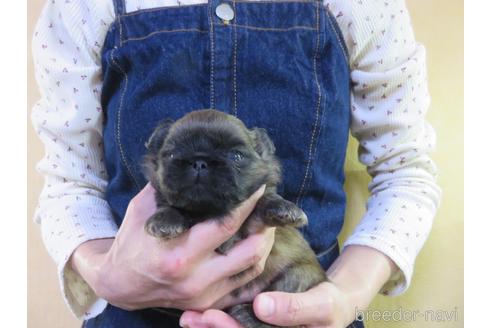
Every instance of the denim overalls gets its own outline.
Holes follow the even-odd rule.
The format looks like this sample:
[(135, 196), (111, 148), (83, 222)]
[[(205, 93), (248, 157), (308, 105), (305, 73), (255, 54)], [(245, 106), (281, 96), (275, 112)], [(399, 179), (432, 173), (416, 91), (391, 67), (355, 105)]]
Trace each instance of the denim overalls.
[[(310, 225), (302, 230), (326, 270), (338, 255), (337, 237), (343, 224), (345, 202), (343, 168), (349, 129), (350, 79), (345, 45), (335, 20), (319, 0), (212, 0), (204, 4), (146, 9), (126, 14), (124, 0), (114, 0), (116, 18), (109, 29), (102, 52), (103, 86), (101, 100), (105, 116), (103, 136), (105, 157), (109, 178), (106, 196), (118, 225), (122, 220), (129, 202), (147, 183), (141, 171), (142, 157), (146, 152), (145, 143), (158, 122), (166, 118), (178, 119), (188, 112), (196, 109), (213, 108), (238, 116), (249, 127), (261, 127), (267, 130), (275, 145), (283, 167), (283, 182), (277, 190), (283, 197), (297, 203), (308, 215)], [(128, 312), (109, 305), (101, 315), (84, 323), (86, 327), (177, 327), (177, 319), (152, 309)]]

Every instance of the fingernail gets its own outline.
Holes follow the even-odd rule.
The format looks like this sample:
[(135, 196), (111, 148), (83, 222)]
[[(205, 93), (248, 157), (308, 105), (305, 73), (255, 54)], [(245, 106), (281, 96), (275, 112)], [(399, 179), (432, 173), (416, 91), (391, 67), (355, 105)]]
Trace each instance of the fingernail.
[(275, 310), (275, 306), (274, 301), (271, 297), (264, 295), (260, 295), (258, 296), (259, 300), (258, 301), (259, 305), (258, 309), (261, 316), (268, 317), (274, 314)]

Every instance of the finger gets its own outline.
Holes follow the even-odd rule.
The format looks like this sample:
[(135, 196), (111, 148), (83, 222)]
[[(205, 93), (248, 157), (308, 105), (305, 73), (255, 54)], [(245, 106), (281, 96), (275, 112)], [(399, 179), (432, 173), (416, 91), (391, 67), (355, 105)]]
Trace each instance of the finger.
[(327, 322), (330, 312), (330, 303), (328, 295), (322, 292), (322, 288), (317, 287), (302, 293), (271, 292), (259, 294), (255, 299), (253, 303), (254, 312), (259, 319), (268, 323), (280, 326), (311, 325), (319, 325)]
[(195, 253), (196, 251), (196, 242), (200, 240), (200, 247), (204, 252), (208, 252), (214, 250), (236, 233), (242, 224), (251, 213), (255, 207), (256, 203), (262, 196), (265, 189), (265, 185), (263, 185), (246, 200), (237, 207), (229, 214), (222, 219), (210, 220), (194, 225), (189, 232), (188, 239), (193, 242), (189, 246), (192, 246)]
[[(266, 258), (255, 265), (242, 272), (238, 275), (233, 277), (226, 277), (219, 281), (208, 286), (203, 294), (211, 295), (215, 295), (216, 299), (213, 304), (213, 307), (222, 309), (232, 305), (243, 303), (247, 301), (251, 301), (255, 295), (262, 291), (258, 284), (253, 284), (247, 288), (247, 293), (243, 293), (231, 295), (231, 292), (247, 284), (257, 277), (262, 273)], [(243, 302), (239, 302), (242, 298)]]
[(182, 327), (197, 328), (209, 328), (209, 326), (203, 322), (202, 318), (203, 314), (199, 312), (195, 311), (186, 311), (181, 315), (180, 319), (179, 324)]
[(222, 311), (213, 309), (209, 309), (203, 313), (202, 321), (208, 326), (214, 328), (244, 328), (233, 318), (229, 315)]
[[(238, 304), (247, 303), (251, 303), (256, 295), (260, 293), (265, 286), (260, 284), (256, 284), (248, 285), (248, 288), (244, 288), (238, 289), (255, 278), (258, 278), (253, 275), (249, 277), (245, 276), (245, 280), (237, 280), (237, 278), (233, 278), (235, 280), (231, 287), (228, 288), (232, 291), (237, 289), (237, 293), (233, 295), (229, 293), (222, 298), (216, 303), (221, 306), (217, 308), (223, 308), (232, 306)], [(262, 258), (257, 264), (260, 267), (264, 269), (267, 260), (273, 245), (275, 237), (275, 228), (267, 228), (265, 230), (267, 246), (266, 244), (266, 250)]]
[(262, 290), (264, 286), (257, 285), (253, 285), (253, 286), (246, 288), (239, 293), (239, 295), (234, 294), (234, 295), (230, 292), (215, 302), (212, 307), (218, 309), (223, 309), (228, 308), (235, 305), (247, 303), (252, 303), (256, 295), (258, 295)]
[[(231, 277), (228, 277), (223, 280), (223, 295), (229, 294), (239, 288), (247, 284), (259, 276), (263, 272), (267, 256), (264, 256), (259, 262), (236, 275)], [(247, 290), (240, 290), (241, 293), (237, 296), (241, 296), (243, 298), (252, 297), (261, 291), (260, 288), (265, 286), (261, 286), (258, 284), (253, 284), (250, 286), (248, 286)]]
[(207, 272), (212, 272), (218, 268), (220, 268), (220, 279), (233, 276), (259, 263), (268, 256), (272, 248), (274, 241), (275, 228), (267, 228), (260, 233), (252, 234), (245, 239), (240, 241), (225, 255), (221, 255), (219, 254), (205, 264)]

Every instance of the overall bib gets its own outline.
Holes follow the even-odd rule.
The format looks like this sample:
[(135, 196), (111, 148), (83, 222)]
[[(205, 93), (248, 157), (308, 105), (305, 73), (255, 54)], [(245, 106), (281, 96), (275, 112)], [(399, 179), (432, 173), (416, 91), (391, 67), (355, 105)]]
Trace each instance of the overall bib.
[[(309, 225), (301, 230), (324, 268), (328, 268), (338, 255), (337, 237), (343, 224), (345, 203), (343, 171), (350, 119), (350, 79), (346, 48), (336, 22), (320, 0), (210, 0), (205, 4), (147, 9), (126, 13), (124, 0), (114, 0), (116, 18), (109, 29), (102, 52), (103, 86), (101, 100), (105, 116), (103, 135), (105, 158), (109, 179), (106, 196), (117, 224), (121, 224), (129, 202), (147, 183), (141, 168), (146, 142), (159, 121), (168, 118), (176, 120), (192, 110), (212, 108), (237, 116), (248, 127), (261, 127), (266, 129), (277, 149), (276, 153), (283, 167), (283, 182), (278, 188), (278, 193), (301, 207), (308, 216)], [(128, 312), (109, 305), (102, 314), (84, 323), (84, 327), (120, 327), (125, 328), (178, 327), (178, 318), (153, 309)], [(353, 327), (362, 327), (358, 321)]]

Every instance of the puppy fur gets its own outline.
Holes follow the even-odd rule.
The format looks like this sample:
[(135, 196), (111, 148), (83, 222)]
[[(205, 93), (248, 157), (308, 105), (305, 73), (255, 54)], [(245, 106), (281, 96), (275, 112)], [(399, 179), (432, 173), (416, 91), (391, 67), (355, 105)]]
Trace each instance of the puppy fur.
[[(284, 199), (275, 192), (281, 177), (280, 163), (275, 157), (275, 147), (264, 129), (258, 128), (249, 129), (236, 117), (211, 109), (191, 112), (175, 122), (165, 121), (159, 124), (146, 144), (148, 152), (144, 159), (145, 175), (156, 191), (157, 212), (146, 222), (146, 232), (158, 238), (169, 239), (177, 237), (195, 224), (210, 219), (219, 220), (246, 199), (262, 185), (266, 183), (266, 190), (253, 212), (235, 235), (215, 251), (225, 254), (238, 241), (257, 231), (263, 225), (276, 227), (275, 241), (262, 273), (249, 283), (234, 292), (238, 296), (243, 290), (302, 292), (326, 280), (325, 273), (319, 264), (313, 251), (296, 228), (307, 224), (307, 218), (304, 212), (293, 203)], [(256, 318), (250, 303), (233, 306), (226, 311), (247, 328), (274, 327)]]

